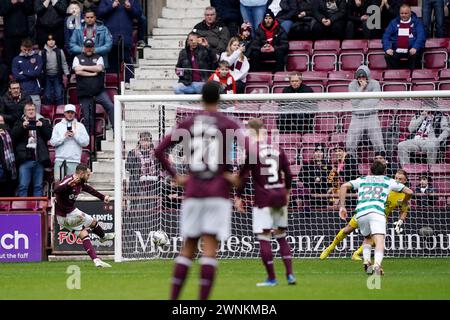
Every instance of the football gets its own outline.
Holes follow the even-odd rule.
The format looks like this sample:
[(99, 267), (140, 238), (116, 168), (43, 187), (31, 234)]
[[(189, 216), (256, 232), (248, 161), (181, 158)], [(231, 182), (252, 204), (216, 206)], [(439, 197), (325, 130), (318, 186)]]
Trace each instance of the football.
[(163, 230), (158, 230), (153, 233), (153, 243), (157, 246), (163, 246), (167, 244), (169, 242), (169, 238), (165, 231), (161, 231)]

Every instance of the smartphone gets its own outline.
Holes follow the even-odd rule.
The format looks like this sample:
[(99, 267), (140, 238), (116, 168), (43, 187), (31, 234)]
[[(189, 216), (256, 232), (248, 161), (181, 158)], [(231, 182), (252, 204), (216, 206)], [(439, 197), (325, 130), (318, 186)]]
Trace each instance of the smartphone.
[(67, 131), (71, 132), (72, 130), (72, 122), (68, 122), (67, 125)]
[(28, 129), (31, 130), (36, 130), (36, 122), (38, 121), (34, 120), (29, 120), (29, 122)]

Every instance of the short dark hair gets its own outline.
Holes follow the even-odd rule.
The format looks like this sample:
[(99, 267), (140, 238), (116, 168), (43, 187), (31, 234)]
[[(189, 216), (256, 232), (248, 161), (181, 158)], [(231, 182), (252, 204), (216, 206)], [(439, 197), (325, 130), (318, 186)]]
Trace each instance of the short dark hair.
[(230, 66), (229, 62), (225, 60), (222, 60), (219, 62), (218, 63), (219, 68), (230, 68)]
[(396, 173), (397, 173), (401, 174), (405, 176), (406, 180), (408, 180), (408, 176), (406, 171), (403, 169), (398, 169)]
[(26, 48), (31, 48), (33, 47), (33, 43), (31, 39), (27, 38), (23, 40), (22, 39), (21, 46), (22, 46)]
[(20, 86), (20, 82), (18, 80), (14, 79), (13, 79), (9, 81), (8, 86), (10, 89), (11, 85), (15, 84), (19, 84)]
[(88, 167), (84, 164), (78, 164), (76, 168), (76, 173), (86, 172), (88, 169)]
[(96, 16), (96, 12), (91, 8), (87, 8), (84, 10), (84, 14), (91, 13), (95, 14), (93, 15)]
[(386, 165), (380, 161), (377, 160), (373, 162), (370, 168), (371, 173), (374, 175), (384, 175), (386, 171)]
[(218, 103), (220, 99), (220, 93), (221, 87), (219, 83), (215, 81), (209, 80), (204, 85), (202, 89), (202, 100), (204, 103), (211, 104)]

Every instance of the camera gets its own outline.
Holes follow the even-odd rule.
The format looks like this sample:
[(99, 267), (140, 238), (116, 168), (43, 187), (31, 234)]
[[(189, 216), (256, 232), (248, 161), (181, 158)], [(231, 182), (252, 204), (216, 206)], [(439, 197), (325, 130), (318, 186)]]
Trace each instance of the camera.
[(28, 129), (31, 130), (36, 130), (36, 122), (38, 121), (34, 120), (29, 120), (29, 122)]
[(72, 122), (68, 122), (67, 125), (67, 131), (70, 131), (71, 133), (72, 129)]

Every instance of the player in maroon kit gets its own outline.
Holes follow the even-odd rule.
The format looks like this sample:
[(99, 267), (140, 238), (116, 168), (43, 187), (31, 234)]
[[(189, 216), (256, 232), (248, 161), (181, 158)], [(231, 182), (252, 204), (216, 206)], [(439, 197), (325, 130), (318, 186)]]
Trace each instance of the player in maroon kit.
[[(267, 280), (256, 285), (259, 286), (276, 286), (277, 282), (274, 270), (272, 249), (271, 244), (271, 237), (272, 229), (274, 229), (274, 236), (279, 244), (281, 256), (285, 265), (288, 284), (293, 285), (297, 283), (292, 271), (292, 264), (291, 249), (289, 244), (286, 239), (286, 231), (288, 224), (288, 217), (287, 210), (292, 180), (292, 176), (287, 157), (281, 148), (277, 148), (267, 142), (267, 137), (262, 120), (254, 118), (248, 121), (250, 132), (250, 136), (256, 145), (258, 157), (255, 164), (246, 161), (240, 172), (241, 182), (245, 181), (250, 172), (253, 179), (253, 185), (255, 192), (253, 212), (253, 232), (256, 234), (260, 244), (260, 254), (268, 275)], [(238, 190), (238, 194), (235, 198), (235, 206), (240, 213), (245, 212), (241, 196), (246, 183), (242, 183), (242, 185)]]
[[(235, 139), (225, 139), (228, 133), (233, 132), (239, 139), (244, 136), (243, 126), (218, 111), (218, 105), (220, 98), (220, 86), (217, 82), (208, 81), (204, 86), (202, 92), (202, 98), (204, 110), (180, 123), (171, 133), (163, 139), (155, 151), (155, 155), (162, 164), (163, 168), (169, 172), (178, 185), (184, 186), (185, 190), (181, 213), (180, 228), (184, 243), (181, 253), (176, 259), (172, 282), (171, 299), (178, 299), (188, 271), (197, 252), (198, 243), (201, 237), (203, 246), (203, 254), (199, 262), (201, 266), (199, 299), (203, 300), (207, 299), (212, 287), (217, 264), (216, 257), (216, 251), (219, 240), (226, 240), (230, 236), (232, 204), (229, 198), (232, 185), (235, 180), (227, 170), (226, 160), (228, 147), (233, 143)], [(165, 151), (180, 141), (180, 136), (183, 137), (184, 149), (189, 165), (189, 174), (185, 176), (179, 176), (169, 162)]]
[(75, 207), (75, 201), (79, 194), (83, 191), (87, 192), (108, 204), (111, 198), (107, 195), (103, 195), (90, 186), (86, 184), (91, 175), (91, 171), (84, 164), (79, 164), (76, 168), (75, 174), (67, 176), (63, 178), (54, 190), (56, 196), (55, 203), (55, 211), (57, 220), (61, 227), (73, 232), (79, 238), (82, 240), (83, 246), (93, 261), (96, 267), (112, 267), (109, 264), (104, 262), (97, 257), (96, 252), (90, 240), (87, 228), (91, 229), (93, 233), (99, 237), (101, 242), (114, 239), (114, 233), (105, 233), (99, 224), (94, 218)]

